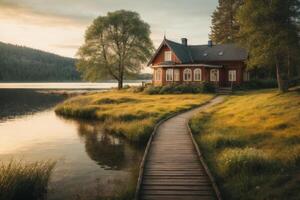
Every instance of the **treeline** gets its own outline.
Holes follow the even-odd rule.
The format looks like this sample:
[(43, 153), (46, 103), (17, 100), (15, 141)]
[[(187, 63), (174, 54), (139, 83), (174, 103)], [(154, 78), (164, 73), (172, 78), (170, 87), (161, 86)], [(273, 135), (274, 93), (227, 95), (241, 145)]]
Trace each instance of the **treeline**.
[(217, 44), (232, 43), (237, 43), (249, 51), (249, 59), (247, 64), (248, 69), (252, 71), (254, 75), (260, 78), (273, 78), (277, 79), (278, 86), (281, 91), (287, 91), (291, 83), (291, 80), (299, 80), (300, 70), (300, 0), (219, 0), (219, 4), (212, 16), (212, 22), (210, 38)]
[(25, 47), (14, 45), (4, 43), (0, 42), (0, 82), (8, 82), (17, 81), (21, 82), (36, 81), (71, 81), (80, 80), (80, 76), (75, 67), (75, 59), (63, 57), (50, 53)]

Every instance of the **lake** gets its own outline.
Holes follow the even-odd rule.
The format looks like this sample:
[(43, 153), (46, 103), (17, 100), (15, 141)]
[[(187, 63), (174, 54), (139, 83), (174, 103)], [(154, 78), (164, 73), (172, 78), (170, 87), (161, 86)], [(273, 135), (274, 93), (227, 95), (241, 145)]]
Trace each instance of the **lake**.
[[(48, 160), (55, 160), (57, 163), (52, 175), (49, 187), (48, 200), (73, 199), (87, 199), (91, 200), (96, 196), (108, 196), (114, 193), (116, 189), (124, 187), (129, 179), (133, 179), (138, 167), (143, 153), (143, 149), (130, 144), (123, 139), (106, 133), (101, 129), (101, 123), (97, 122), (89, 122), (81, 120), (70, 120), (57, 116), (54, 112), (55, 105), (65, 100), (66, 96), (54, 93), (41, 92), (37, 90), (26, 88), (28, 89), (0, 89), (0, 160), (7, 163), (13, 159), (28, 162)], [(90, 86), (102, 89), (108, 85), (97, 84)], [(51, 90), (62, 85), (55, 86), (52, 82), (49, 86)], [(76, 87), (69, 87), (70, 90), (84, 89)], [(47, 90), (46, 83), (42, 83), (43, 87), (42, 89)], [(23, 87), (28, 87), (28, 84), (20, 85), (16, 88)]]

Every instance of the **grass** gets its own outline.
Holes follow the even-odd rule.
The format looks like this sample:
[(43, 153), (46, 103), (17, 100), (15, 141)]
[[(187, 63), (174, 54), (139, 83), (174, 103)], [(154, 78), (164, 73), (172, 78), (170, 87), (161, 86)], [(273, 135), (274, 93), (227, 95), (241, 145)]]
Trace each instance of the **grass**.
[(218, 184), (225, 199), (300, 199), (300, 108), (300, 95), (299, 91), (294, 91), (284, 94), (280, 94), (275, 90), (261, 90), (263, 91), (241, 92), (236, 95), (228, 97), (225, 102), (198, 114), (190, 121), (191, 128), (202, 152), (212, 172), (216, 178)]
[(156, 123), (160, 120), (170, 115), (170, 114), (186, 110), (199, 105), (212, 98), (212, 95), (204, 94), (192, 94), (170, 95), (150, 95), (143, 93), (136, 93), (128, 91), (110, 91), (106, 92), (98, 93), (84, 95), (72, 98), (57, 106), (55, 112), (66, 117), (89, 119), (102, 121), (103, 127), (107, 132), (123, 136), (130, 141), (143, 144), (146, 143)]
[(50, 161), (46, 162), (39, 162), (28, 164), (21, 162), (11, 161), (10, 163), (6, 164), (1, 163), (0, 168), (0, 200), (19, 200), (24, 199), (37, 200), (44, 199), (46, 196), (48, 183), (52, 170), (54, 167), (55, 163)]

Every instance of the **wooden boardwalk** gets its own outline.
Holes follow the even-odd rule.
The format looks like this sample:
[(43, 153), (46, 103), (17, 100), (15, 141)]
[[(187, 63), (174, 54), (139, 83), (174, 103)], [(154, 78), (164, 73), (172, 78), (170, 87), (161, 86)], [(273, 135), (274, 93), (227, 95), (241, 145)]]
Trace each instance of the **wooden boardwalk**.
[(200, 200), (217, 199), (216, 191), (209, 175), (206, 171), (204, 164), (201, 160), (195, 146), (187, 125), (188, 121), (194, 113), (207, 108), (222, 101), (222, 97), (217, 97), (207, 104), (203, 106), (176, 116), (162, 123), (158, 128), (150, 144), (148, 152), (146, 152), (141, 182), (137, 195), (138, 199), (143, 200)]

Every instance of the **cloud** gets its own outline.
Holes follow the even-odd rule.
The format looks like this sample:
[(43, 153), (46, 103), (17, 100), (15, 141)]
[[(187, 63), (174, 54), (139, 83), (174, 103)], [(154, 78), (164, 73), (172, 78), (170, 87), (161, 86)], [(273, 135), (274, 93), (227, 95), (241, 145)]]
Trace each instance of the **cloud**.
[[(155, 46), (159, 46), (165, 31), (168, 38), (174, 40), (179, 41), (181, 37), (187, 37), (190, 44), (206, 43), (210, 29), (210, 17), (217, 4), (218, 0), (0, 0), (0, 23), (2, 34), (0, 31), (0, 40), (8, 41), (13, 43), (26, 44), (31, 44), (36, 47), (41, 47), (45, 50), (56, 51), (65, 55), (74, 55), (79, 45), (83, 42), (84, 32), (87, 26), (92, 23), (93, 19), (100, 15), (105, 15), (109, 12), (121, 9), (132, 10), (140, 13), (142, 19), (150, 24), (152, 33), (151, 37), (155, 44)], [(19, 33), (13, 32), (17, 30), (24, 31)], [(68, 40), (72, 37), (72, 41)]]

